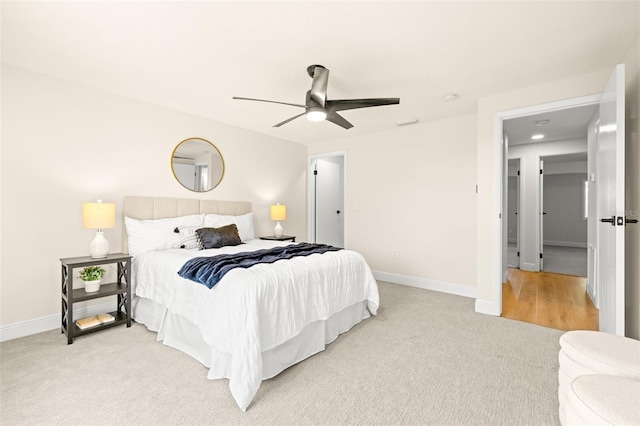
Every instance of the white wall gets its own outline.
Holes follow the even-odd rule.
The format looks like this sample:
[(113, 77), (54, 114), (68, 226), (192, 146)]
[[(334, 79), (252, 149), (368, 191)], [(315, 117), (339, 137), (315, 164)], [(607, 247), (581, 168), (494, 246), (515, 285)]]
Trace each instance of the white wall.
[(550, 245), (587, 248), (587, 220), (584, 216), (584, 188), (587, 177), (586, 171), (582, 173), (561, 173), (553, 174), (545, 173), (543, 196), (544, 201), (543, 209), (546, 214), (543, 218), (544, 224), (543, 231), (544, 245)]
[[(430, 288), (438, 288), (467, 295), (475, 295), (476, 274), (475, 269), (476, 249), (474, 237), (476, 233), (475, 180), (475, 114), (450, 119), (401, 127), (389, 131), (319, 144), (309, 147), (310, 155), (343, 150), (347, 151), (347, 174), (346, 239), (348, 248), (360, 251), (382, 279)], [(397, 257), (393, 257), (393, 250), (397, 250)]]
[[(306, 146), (261, 135), (190, 115), (2, 64), (2, 208), (1, 241), (2, 253), (0, 325), (5, 326), (23, 321), (56, 316), (60, 315), (60, 258), (86, 255), (95, 231), (82, 229), (81, 203), (98, 199), (116, 203), (118, 216), (116, 227), (104, 231), (113, 252), (121, 251), (122, 199), (125, 195), (138, 195), (251, 201), (254, 209), (256, 234), (271, 234), (273, 225), (269, 219), (269, 204), (278, 201), (288, 206), (286, 230), (302, 240), (306, 238), (306, 176), (307, 150)], [(174, 178), (171, 168), (171, 154), (178, 142), (191, 137), (200, 137), (215, 143), (224, 157), (226, 172), (220, 185), (210, 192), (197, 193), (186, 190)]]
[[(586, 174), (588, 170), (587, 160), (564, 161), (545, 161), (544, 169), (545, 175), (558, 174), (575, 173), (582, 174)], [(551, 158), (546, 158), (548, 160)], [(585, 156), (587, 155), (585, 152)]]

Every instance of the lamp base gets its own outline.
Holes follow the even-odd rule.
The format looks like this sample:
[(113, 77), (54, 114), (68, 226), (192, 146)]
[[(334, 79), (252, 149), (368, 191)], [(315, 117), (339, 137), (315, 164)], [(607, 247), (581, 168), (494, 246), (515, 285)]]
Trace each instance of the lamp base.
[(89, 252), (91, 257), (95, 259), (104, 258), (108, 255), (109, 251), (109, 245), (108, 241), (104, 237), (103, 231), (97, 231), (94, 240), (90, 243)]
[(274, 229), (274, 236), (278, 238), (282, 236), (283, 234), (283, 229), (279, 221), (277, 223)]

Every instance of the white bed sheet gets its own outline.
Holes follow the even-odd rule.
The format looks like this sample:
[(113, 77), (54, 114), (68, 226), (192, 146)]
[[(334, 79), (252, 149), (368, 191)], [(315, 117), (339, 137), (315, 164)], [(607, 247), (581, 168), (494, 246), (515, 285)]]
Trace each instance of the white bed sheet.
[[(239, 268), (232, 270), (212, 289), (178, 276), (177, 271), (189, 258), (227, 253), (235, 253), (288, 244), (270, 241), (250, 240), (244, 245), (204, 251), (176, 250), (148, 252), (133, 258), (133, 295), (148, 299), (187, 320), (197, 328), (203, 340), (225, 359), (211, 360), (209, 378), (228, 378), (231, 393), (241, 409), (246, 410), (256, 393), (263, 378), (262, 354), (280, 346), (300, 334), (306, 327), (315, 322), (325, 320), (351, 306), (365, 302), (370, 313), (375, 315), (379, 305), (379, 298), (377, 284), (364, 258), (356, 252), (343, 250), (280, 261), (270, 264), (260, 264), (247, 269)], [(217, 370), (218, 364), (228, 366)]]

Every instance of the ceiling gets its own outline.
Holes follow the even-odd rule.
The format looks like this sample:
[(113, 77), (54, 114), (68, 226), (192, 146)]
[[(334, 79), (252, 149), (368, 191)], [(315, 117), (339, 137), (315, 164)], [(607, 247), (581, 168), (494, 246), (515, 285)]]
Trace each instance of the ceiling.
[[(588, 124), (598, 109), (598, 104), (583, 106), (564, 109), (505, 120), (503, 122), (503, 128), (504, 132), (508, 137), (508, 145), (512, 146), (532, 143), (545, 142), (574, 139), (586, 139), (587, 135), (587, 128)], [(534, 135), (543, 135), (542, 139), (534, 140), (530, 139)]]
[[(2, 62), (287, 140), (308, 144), (395, 128), (396, 124), (416, 120), (426, 122), (475, 112), (478, 98), (608, 69), (622, 61), (638, 30), (638, 1), (474, 1), (289, 1), (41, 2), (2, 2)], [(345, 111), (341, 114), (356, 127), (346, 130), (327, 122), (313, 123), (301, 118), (275, 129), (271, 126), (302, 111), (292, 106), (232, 100), (233, 95), (302, 104), (312, 83), (305, 69), (312, 64), (320, 64), (329, 69), (328, 99), (400, 97), (400, 105)], [(450, 93), (458, 94), (458, 100), (444, 103), (441, 98)]]

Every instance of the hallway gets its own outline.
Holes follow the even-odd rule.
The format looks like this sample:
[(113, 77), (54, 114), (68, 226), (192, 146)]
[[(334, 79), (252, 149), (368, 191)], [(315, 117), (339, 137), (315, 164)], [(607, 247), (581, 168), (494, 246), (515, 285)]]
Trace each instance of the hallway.
[(540, 325), (561, 330), (599, 330), (599, 312), (594, 306), (586, 291), (586, 278), (545, 272), (532, 272), (509, 268), (508, 273), (508, 280), (503, 285), (502, 317)]

